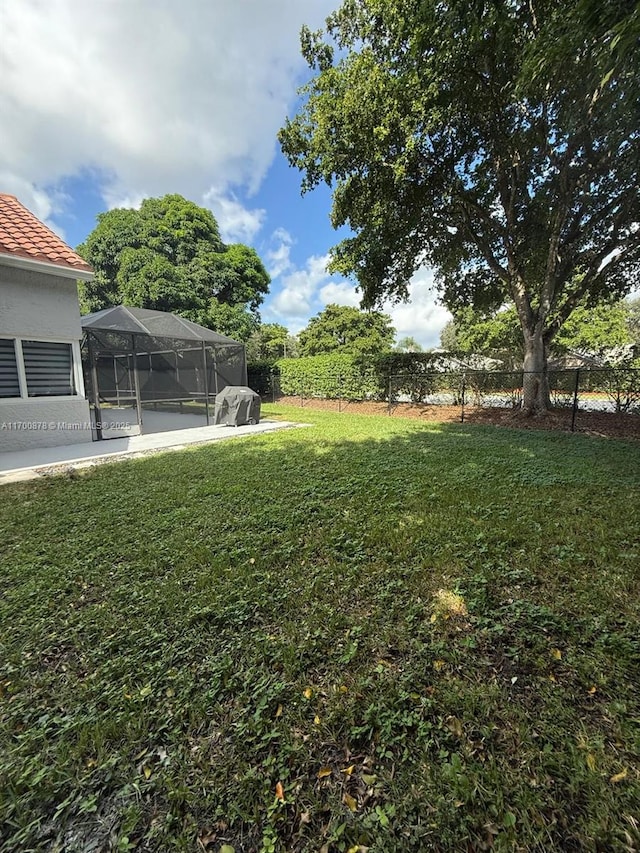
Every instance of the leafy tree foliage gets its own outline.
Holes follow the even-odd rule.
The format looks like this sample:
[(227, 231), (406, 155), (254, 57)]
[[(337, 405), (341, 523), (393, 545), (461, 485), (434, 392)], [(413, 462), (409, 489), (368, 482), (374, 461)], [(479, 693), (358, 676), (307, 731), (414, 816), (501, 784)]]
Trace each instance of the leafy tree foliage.
[(77, 251), (96, 271), (94, 281), (80, 284), (81, 306), (85, 312), (93, 312), (113, 305), (122, 304), (178, 313), (224, 334), (246, 341), (259, 323), (258, 308), (268, 291), (269, 276), (254, 249), (241, 244), (225, 245), (221, 240), (217, 223), (211, 212), (177, 195), (168, 195), (162, 198), (144, 200), (139, 210), (115, 209), (99, 215), (97, 226)]
[(247, 361), (251, 363), (264, 362), (274, 362), (283, 357), (296, 357), (298, 353), (298, 343), (296, 338), (290, 334), (285, 326), (275, 323), (261, 325), (254, 330), (247, 342)]
[(398, 340), (394, 349), (399, 352), (418, 353), (423, 352), (423, 348), (416, 340), (413, 336), (406, 336)]
[[(451, 335), (449, 350), (465, 354), (478, 354), (499, 356), (508, 361), (523, 360), (522, 341), (515, 305), (496, 312), (485, 314), (469, 308), (460, 309), (446, 334)], [(628, 326), (628, 306), (623, 301), (613, 304), (602, 304), (593, 308), (577, 307), (554, 338), (552, 350), (554, 354), (574, 351), (597, 355), (632, 342)]]
[(455, 321), (452, 317), (445, 325), (442, 330), (440, 336), (440, 346), (447, 352), (456, 352), (458, 347)]
[(627, 327), (632, 342), (636, 347), (640, 348), (640, 297), (627, 301)]
[(458, 0), (348, 0), (327, 20), (326, 31), (302, 30), (302, 52), (316, 76), (301, 90), (305, 100), (298, 114), (280, 130), (281, 147), (291, 163), (303, 171), (303, 191), (323, 181), (334, 186), (332, 225), (348, 225), (355, 234), (333, 249), (331, 270), (356, 277), (367, 307), (387, 295), (405, 297), (410, 276), (425, 262), (433, 265), (445, 303), (452, 311), (467, 306), (489, 312), (510, 300), (518, 314), (525, 369), (537, 374), (538, 382), (528, 383), (524, 406), (529, 411), (543, 411), (547, 405), (546, 359), (552, 342), (575, 309), (628, 293), (640, 259), (638, 174), (640, 130), (639, 6), (624, 0), (504, 0), (481, 4)]
[(395, 337), (395, 332), (388, 315), (375, 311), (363, 311), (353, 307), (330, 304), (315, 317), (310, 320), (308, 326), (299, 333), (300, 355), (307, 356), (335, 353), (342, 353), (354, 355), (379, 353), (390, 350)]
[(627, 319), (629, 310), (623, 301), (613, 305), (603, 305), (590, 309), (581, 306), (575, 309), (555, 338), (552, 349), (557, 352), (565, 352), (570, 350), (592, 354), (605, 354), (607, 350), (622, 347), (632, 342), (629, 332)]
[(506, 361), (522, 359), (522, 339), (514, 306), (492, 313), (475, 312), (472, 308), (464, 308), (457, 313), (454, 323), (456, 343), (455, 351), (465, 355), (476, 354), (503, 357)]

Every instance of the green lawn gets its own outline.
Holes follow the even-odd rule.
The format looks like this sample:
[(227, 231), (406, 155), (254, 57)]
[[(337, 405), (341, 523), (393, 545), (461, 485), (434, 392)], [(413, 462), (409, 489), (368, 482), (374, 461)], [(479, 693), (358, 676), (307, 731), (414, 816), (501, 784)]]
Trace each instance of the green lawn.
[(428, 426), (415, 421), (273, 407), (264, 409), (314, 426), (100, 467), (86, 474), (0, 488), (0, 846), (3, 851), (229, 851), (376, 851), (638, 851), (640, 845), (640, 446), (574, 435), (455, 425)]

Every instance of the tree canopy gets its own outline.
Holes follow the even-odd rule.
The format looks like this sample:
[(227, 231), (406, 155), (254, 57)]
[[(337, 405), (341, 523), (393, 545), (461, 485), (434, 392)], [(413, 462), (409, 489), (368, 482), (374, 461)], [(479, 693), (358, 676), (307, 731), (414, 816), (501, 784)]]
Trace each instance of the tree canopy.
[(627, 324), (632, 343), (638, 348), (640, 355), (640, 296), (627, 301)]
[(394, 342), (395, 332), (388, 315), (375, 311), (365, 311), (352, 307), (330, 304), (315, 317), (311, 318), (307, 327), (300, 332), (299, 338), (300, 355), (307, 356), (335, 353), (342, 353), (354, 355), (380, 353), (390, 350)]
[(247, 362), (274, 362), (283, 357), (295, 357), (298, 353), (298, 340), (290, 334), (286, 327), (277, 323), (265, 323), (256, 328), (247, 342)]
[(539, 381), (529, 384), (524, 403), (528, 411), (541, 411), (547, 406), (546, 359), (551, 343), (574, 310), (629, 293), (640, 259), (638, 174), (640, 130), (639, 9), (636, 3), (619, 0), (499, 0), (489, 3), (470, 3), (465, 0), (348, 0), (328, 19), (325, 31), (302, 30), (302, 52), (316, 76), (303, 88), (300, 112), (279, 131), (283, 152), (303, 173), (303, 191), (323, 181), (333, 186), (332, 225), (348, 225), (354, 233), (333, 249), (330, 270), (356, 277), (365, 305), (374, 306), (385, 296), (406, 297), (410, 276), (424, 263), (433, 265), (444, 302), (452, 311), (468, 305), (488, 312), (511, 300), (517, 313), (526, 370), (536, 373)]
[[(441, 337), (443, 348), (464, 354), (480, 354), (500, 357), (507, 361), (523, 361), (523, 344), (515, 306), (490, 313), (477, 312), (470, 308), (461, 309), (443, 330)], [(633, 342), (629, 326), (630, 308), (622, 301), (614, 304), (602, 304), (590, 309), (581, 306), (576, 308), (553, 341), (552, 352), (557, 355), (571, 351), (603, 357), (607, 352)]]
[(224, 334), (246, 340), (259, 323), (258, 308), (268, 291), (270, 279), (257, 253), (250, 247), (240, 244), (225, 245), (221, 239), (217, 222), (211, 212), (177, 195), (167, 195), (162, 198), (146, 199), (138, 209), (114, 209), (98, 215), (98, 225), (77, 251), (96, 271), (94, 281), (80, 284), (81, 306), (87, 313), (120, 304), (178, 313)]
[(394, 348), (397, 352), (418, 353), (423, 352), (423, 348), (413, 336), (405, 336), (398, 340)]

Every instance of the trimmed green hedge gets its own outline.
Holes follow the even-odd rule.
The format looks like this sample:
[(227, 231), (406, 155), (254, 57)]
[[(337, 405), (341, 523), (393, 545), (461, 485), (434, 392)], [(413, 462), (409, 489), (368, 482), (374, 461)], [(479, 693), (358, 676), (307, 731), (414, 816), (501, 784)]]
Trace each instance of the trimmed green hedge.
[(335, 399), (341, 398), (348, 400), (384, 399), (384, 390), (380, 386), (380, 379), (375, 365), (361, 358), (343, 354), (331, 354), (288, 359), (281, 359), (276, 363), (280, 374), (280, 388), (283, 395)]

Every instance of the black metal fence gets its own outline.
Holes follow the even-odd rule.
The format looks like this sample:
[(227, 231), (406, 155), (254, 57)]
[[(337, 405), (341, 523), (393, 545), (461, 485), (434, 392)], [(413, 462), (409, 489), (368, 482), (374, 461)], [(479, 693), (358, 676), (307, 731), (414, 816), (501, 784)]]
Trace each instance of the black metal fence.
[[(284, 398), (293, 399), (301, 406), (320, 400), (335, 402), (336, 411), (345, 411), (354, 403), (376, 403), (390, 415), (401, 412), (405, 406), (438, 407), (453, 407), (459, 410), (459, 418), (461, 422), (482, 410), (516, 410), (521, 408), (528, 383), (539, 383), (540, 374), (520, 371), (473, 371), (406, 373), (364, 378), (360, 386), (350, 377), (344, 378), (337, 374), (328, 381), (326, 374), (317, 382), (313, 376), (292, 380), (280, 374), (276, 367), (253, 369), (249, 366), (248, 383), (266, 402), (276, 402)], [(581, 422), (596, 415), (637, 416), (640, 434), (640, 370), (631, 368), (549, 370), (548, 375), (550, 407), (561, 416), (562, 425), (575, 432)]]

